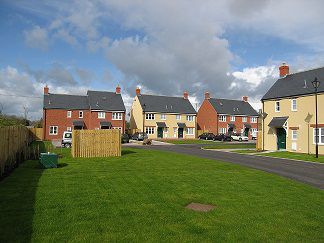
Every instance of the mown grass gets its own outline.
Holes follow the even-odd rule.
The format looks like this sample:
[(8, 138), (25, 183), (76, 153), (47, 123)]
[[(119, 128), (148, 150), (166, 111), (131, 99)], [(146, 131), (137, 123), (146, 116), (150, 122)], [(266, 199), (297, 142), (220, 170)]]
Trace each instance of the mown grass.
[(192, 139), (162, 139), (158, 141), (161, 141), (173, 144), (214, 144), (218, 142), (216, 141), (208, 140)]
[[(232, 164), (172, 153), (139, 149), (124, 149), (122, 158), (71, 159), (69, 148), (58, 151), (64, 156), (59, 161), (59, 169), (41, 170), (37, 161), (27, 161), (17, 168), (11, 176), (0, 182), (0, 242), (32, 241), (37, 242), (59, 242), (74, 241), (109, 242), (113, 241), (138, 242), (148, 241), (183, 242), (248, 241), (299, 242), (324, 242), (324, 191), (310, 186), (271, 174)], [(216, 205), (216, 209), (207, 213), (194, 212), (184, 208), (190, 201)]]
[(252, 148), (250, 149), (256, 148), (256, 144), (254, 143), (246, 143), (242, 142), (240, 143), (216, 143), (213, 145), (211, 145), (203, 146), (204, 149), (241, 149)]
[(256, 153), (258, 152), (254, 149), (244, 149), (240, 150), (236, 150), (232, 152), (244, 154)]
[(261, 155), (273, 157), (285, 158), (292, 159), (300, 160), (314, 162), (324, 163), (324, 156), (322, 155), (319, 156), (319, 158), (316, 158), (314, 154), (295, 153), (294, 152), (282, 151), (278, 152), (273, 152), (262, 154), (258, 154)]

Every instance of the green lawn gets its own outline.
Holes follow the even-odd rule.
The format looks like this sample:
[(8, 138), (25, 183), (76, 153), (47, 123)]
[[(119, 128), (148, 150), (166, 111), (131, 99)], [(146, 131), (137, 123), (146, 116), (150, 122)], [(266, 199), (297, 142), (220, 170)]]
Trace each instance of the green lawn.
[(256, 153), (258, 152), (254, 149), (244, 149), (240, 150), (236, 150), (232, 152), (244, 154)]
[(205, 149), (241, 149), (252, 148), (256, 148), (256, 144), (254, 143), (246, 143), (243, 142), (239, 143), (216, 143), (213, 145), (209, 145), (202, 147)]
[(161, 141), (174, 144), (213, 144), (217, 143), (217, 142), (210, 140), (191, 139), (163, 139), (159, 140)]
[(261, 155), (274, 157), (285, 158), (300, 160), (315, 162), (324, 163), (324, 156), (320, 155), (319, 158), (316, 158), (315, 155), (312, 154), (312, 155), (307, 154), (290, 152), (286, 151), (281, 151), (283, 152), (273, 152), (262, 154), (258, 154)]
[[(114, 241), (135, 242), (151, 241), (180, 242), (184, 241), (197, 242), (243, 241), (276, 242), (288, 241), (293, 242), (324, 242), (324, 191), (307, 185), (271, 174), (231, 164), (178, 154), (140, 149), (124, 149), (122, 158), (73, 159), (69, 155), (69, 149), (58, 150), (64, 156), (60, 161), (60, 168), (44, 170), (39, 168), (37, 161), (28, 161), (22, 164), (11, 175), (0, 182), (0, 242), (49, 242), (64, 242), (68, 241), (81, 242), (110, 242)], [(216, 205), (216, 209), (207, 213), (196, 212), (183, 208), (191, 202), (209, 203)]]

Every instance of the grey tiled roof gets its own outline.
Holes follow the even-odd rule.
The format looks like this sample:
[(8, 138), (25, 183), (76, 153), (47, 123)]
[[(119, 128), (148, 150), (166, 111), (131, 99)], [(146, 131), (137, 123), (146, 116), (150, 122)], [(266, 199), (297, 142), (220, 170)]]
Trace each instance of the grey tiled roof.
[(117, 94), (114, 92), (94, 91), (89, 91), (87, 92), (89, 99), (89, 104), (91, 109), (94, 110), (98, 110), (117, 111), (126, 111), (122, 98), (121, 94)]
[(138, 96), (141, 105), (143, 109), (143, 104), (147, 105), (146, 106), (145, 111), (148, 112), (170, 113), (185, 114), (196, 114), (196, 112), (189, 100), (182, 97), (170, 97), (166, 96), (146, 95), (142, 94)]
[(263, 97), (262, 100), (273, 99), (277, 98), (290, 97), (298, 96), (302, 95), (306, 95), (314, 93), (314, 89), (312, 83), (316, 76), (321, 83), (318, 92), (324, 92), (324, 67), (321, 68), (319, 68), (301, 72), (288, 75), (286, 77), (278, 79), (272, 87), (268, 91)]
[(44, 101), (43, 105), (44, 109), (57, 109), (82, 110), (89, 109), (88, 99), (87, 96), (72, 95), (60, 94), (47, 94), (49, 95), (44, 95)]
[(238, 115), (257, 116), (258, 116), (258, 114), (249, 103), (241, 100), (218, 99), (214, 98), (210, 98), (209, 101), (214, 108), (219, 114)]

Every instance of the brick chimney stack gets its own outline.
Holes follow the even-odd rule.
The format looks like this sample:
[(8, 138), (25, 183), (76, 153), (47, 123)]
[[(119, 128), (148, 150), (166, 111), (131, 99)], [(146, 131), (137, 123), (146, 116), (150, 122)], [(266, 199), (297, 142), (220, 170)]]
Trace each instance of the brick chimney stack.
[(287, 75), (289, 75), (289, 66), (284, 62), (279, 68), (279, 70), (280, 78), (285, 77)]
[(207, 90), (205, 93), (205, 99), (210, 99), (210, 94)]
[(248, 102), (248, 96), (243, 96), (242, 99), (244, 102)]
[(118, 85), (117, 84), (116, 90), (116, 94), (120, 94), (121, 92), (121, 87)]
[(139, 87), (137, 87), (136, 90), (136, 94), (137, 96), (141, 95), (141, 91)]
[(49, 87), (46, 85), (44, 88), (44, 95), (48, 95), (49, 93)]
[(188, 92), (186, 90), (183, 95), (184, 99), (188, 99)]

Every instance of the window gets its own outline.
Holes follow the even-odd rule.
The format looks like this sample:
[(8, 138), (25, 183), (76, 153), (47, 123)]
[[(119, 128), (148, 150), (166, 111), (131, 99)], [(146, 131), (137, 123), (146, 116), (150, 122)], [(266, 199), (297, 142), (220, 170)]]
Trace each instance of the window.
[(257, 117), (251, 117), (250, 119), (251, 123), (257, 123)]
[(155, 119), (155, 115), (151, 113), (146, 113), (145, 116), (146, 116), (146, 120), (154, 120)]
[(181, 120), (181, 115), (179, 114), (176, 115), (176, 120)]
[(226, 134), (227, 133), (227, 129), (225, 128), (219, 128), (219, 133), (222, 134)]
[(166, 120), (166, 114), (161, 114), (161, 120)]
[(176, 127), (174, 128), (173, 129), (175, 139), (177, 136), (177, 128)]
[(58, 133), (58, 126), (50, 126), (49, 135), (57, 135)]
[(122, 130), (122, 127), (111, 127), (114, 129)]
[(72, 130), (72, 128), (71, 127), (67, 127), (67, 131), (71, 132)]
[(292, 140), (297, 140), (297, 130), (292, 130)]
[(72, 114), (72, 111), (67, 111), (67, 118), (71, 118)]
[(122, 120), (122, 113), (115, 112), (113, 113), (112, 114), (112, 120)]
[(297, 100), (296, 99), (292, 99), (291, 102), (291, 110), (293, 111), (297, 111)]
[(275, 104), (275, 112), (280, 112), (280, 101), (276, 101)]
[(164, 129), (165, 134), (166, 132), (167, 134), (169, 130), (166, 126)]
[(251, 131), (251, 133), (256, 133), (257, 131), (257, 129), (256, 128), (252, 128)]
[(247, 122), (247, 117), (243, 116), (245, 117), (242, 117), (242, 122)]
[(316, 144), (316, 139), (318, 142), (318, 144), (323, 145), (324, 145), (324, 128), (318, 128), (318, 135), (316, 138), (316, 130), (314, 127), (313, 131), (313, 135), (314, 139), (313, 138), (313, 143)]
[(230, 121), (235, 121), (235, 116), (231, 116), (230, 119)]
[(145, 130), (146, 133), (149, 134), (154, 134), (154, 127), (146, 127)]
[(194, 116), (190, 115), (187, 115), (186, 118), (187, 121), (193, 121), (194, 120)]
[(186, 131), (187, 135), (194, 135), (194, 128), (188, 127), (187, 126)]
[(226, 116), (222, 115), (219, 116), (219, 121), (224, 122), (226, 122)]
[(79, 111), (79, 118), (83, 118), (83, 111)]
[(101, 119), (105, 119), (105, 112), (98, 112), (98, 118)]

